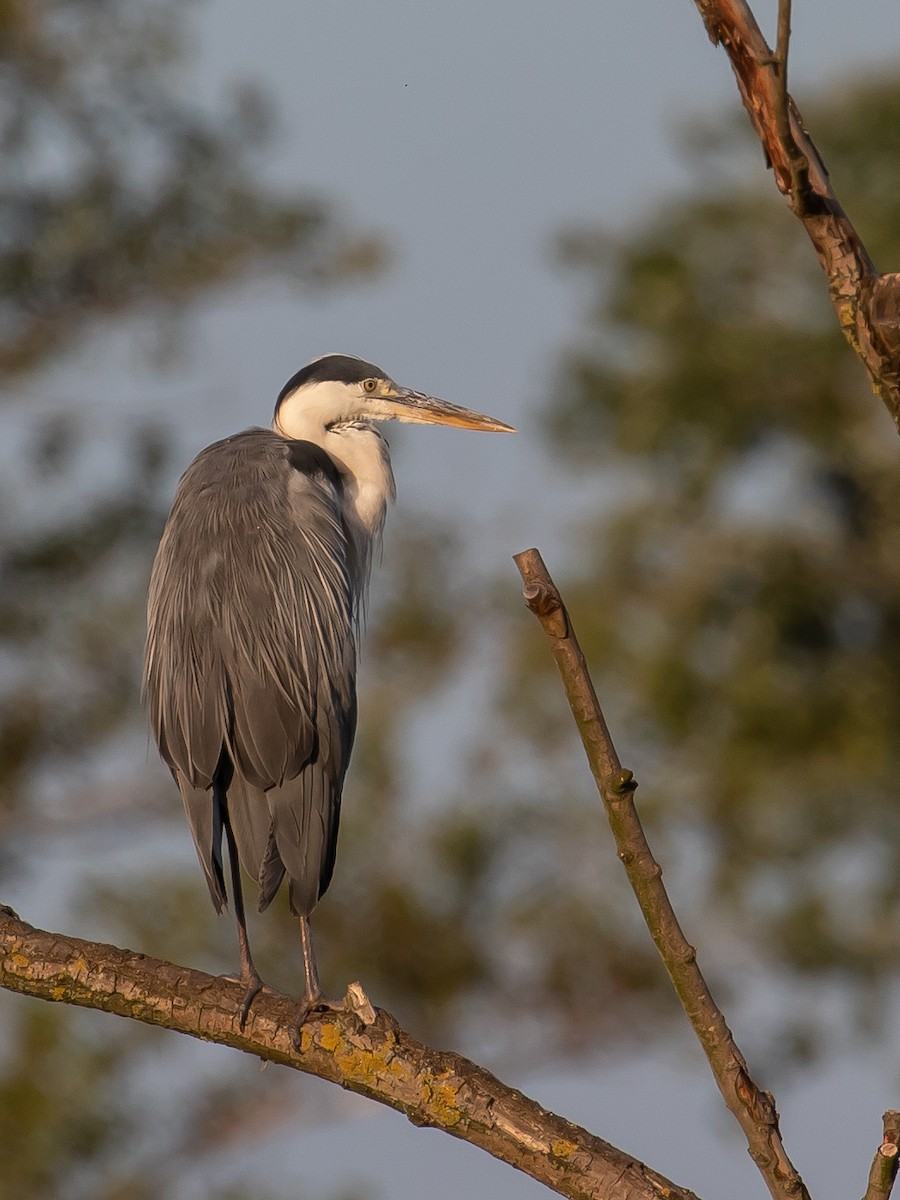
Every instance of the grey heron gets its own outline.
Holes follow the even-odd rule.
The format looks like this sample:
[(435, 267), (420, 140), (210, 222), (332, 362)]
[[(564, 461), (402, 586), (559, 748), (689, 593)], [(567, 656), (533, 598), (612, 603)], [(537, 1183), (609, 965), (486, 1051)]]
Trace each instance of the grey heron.
[(249, 950), (240, 869), (257, 881), (259, 909), (266, 909), (287, 876), (290, 908), (299, 920), (305, 984), (297, 1026), (323, 1001), (310, 936), (309, 917), (332, 880), (342, 791), (355, 732), (358, 625), (375, 546), (395, 489), (388, 448), (376, 424), (385, 420), (450, 425), (473, 430), (513, 432), (505, 423), (398, 385), (379, 368), (355, 356), (332, 354), (311, 361), (289, 380), (277, 398), (272, 429), (253, 428), (212, 444), (196, 457), (180, 481), (151, 572), (144, 678), (151, 727), (161, 754), (179, 787), (199, 860), (217, 912), (227, 903), (222, 840), (227, 845), (231, 893), (240, 951), (241, 1026), (262, 983)]

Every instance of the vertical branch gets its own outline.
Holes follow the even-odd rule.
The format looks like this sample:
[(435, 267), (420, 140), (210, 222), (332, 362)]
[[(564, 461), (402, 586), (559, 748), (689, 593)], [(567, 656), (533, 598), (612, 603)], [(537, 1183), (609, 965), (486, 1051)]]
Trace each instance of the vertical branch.
[(635, 782), (631, 772), (622, 769), (581, 650), (560, 595), (537, 549), (532, 549), (513, 556), (523, 578), (525, 602), (541, 622), (549, 641), (616, 843), (617, 850), (649, 930), (683, 1008), (699, 1040), (723, 1099), (744, 1133), (751, 1154), (774, 1200), (809, 1200), (805, 1186), (783, 1148), (773, 1096), (757, 1087), (698, 966), (695, 949), (688, 943), (662, 881), (662, 871), (650, 849), (634, 803)]
[(898, 1170), (898, 1139), (900, 1139), (900, 1112), (889, 1110), (883, 1114), (883, 1139), (875, 1154), (868, 1180), (868, 1184), (863, 1200), (889, 1200)]

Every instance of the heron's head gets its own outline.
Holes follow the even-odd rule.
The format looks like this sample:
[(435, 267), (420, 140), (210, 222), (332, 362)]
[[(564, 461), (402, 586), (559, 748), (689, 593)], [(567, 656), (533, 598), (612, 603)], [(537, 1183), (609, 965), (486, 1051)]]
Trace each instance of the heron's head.
[(440, 424), (481, 431), (514, 432), (513, 427), (485, 415), (398, 385), (378, 367), (357, 357), (339, 354), (330, 354), (314, 360), (297, 372), (282, 389), (276, 404), (273, 428), (286, 438), (309, 439), (323, 429), (393, 420), (414, 423)]

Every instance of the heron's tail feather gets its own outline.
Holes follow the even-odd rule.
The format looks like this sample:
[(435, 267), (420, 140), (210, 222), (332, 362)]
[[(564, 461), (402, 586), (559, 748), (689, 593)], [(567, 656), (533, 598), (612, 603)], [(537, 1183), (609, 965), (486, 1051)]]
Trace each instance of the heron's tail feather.
[(228, 789), (228, 810), (238, 849), (239, 857), (242, 868), (252, 879), (259, 882), (271, 839), (271, 818), (264, 791), (250, 784), (235, 770)]
[(309, 763), (298, 777), (266, 792), (272, 823), (276, 853), (290, 879), (290, 906), (295, 915), (310, 915), (330, 882), (334, 864), (340, 807), (340, 795), (329, 772), (319, 763)]
[(195, 847), (216, 911), (220, 914), (227, 901), (224, 878), (222, 854), (222, 835), (223, 831), (222, 806), (217, 783), (210, 788), (193, 787), (178, 771), (173, 771), (181, 793)]
[(282, 881), (286, 869), (278, 851), (274, 831), (274, 827), (270, 825), (269, 838), (268, 844), (259, 869), (259, 890), (258, 905), (259, 911), (263, 911), (272, 901)]

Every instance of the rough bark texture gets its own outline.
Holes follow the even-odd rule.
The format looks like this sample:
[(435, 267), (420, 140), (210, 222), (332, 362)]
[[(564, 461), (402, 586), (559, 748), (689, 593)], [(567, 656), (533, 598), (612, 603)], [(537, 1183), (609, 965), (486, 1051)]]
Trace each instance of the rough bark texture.
[(293, 1051), (289, 1032), (296, 1005), (286, 996), (264, 991), (254, 1001), (244, 1031), (239, 1030), (237, 1017), (244, 989), (237, 983), (121, 949), (37, 930), (0, 908), (0, 987), (36, 997), (97, 1009), (230, 1046), (263, 1059), (314, 1074), (403, 1112), (414, 1124), (438, 1128), (482, 1148), (567, 1197), (594, 1200), (693, 1200), (697, 1198), (603, 1140), (551, 1113), (467, 1059), (452, 1053), (432, 1050), (408, 1036), (388, 1013), (371, 1008), (358, 985), (350, 985), (351, 1011), (318, 1015), (302, 1027), (300, 1053)]
[(621, 766), (582, 653), (563, 601), (537, 549), (531, 549), (514, 556), (523, 579), (526, 604), (540, 621), (548, 637), (589, 762), (623, 864), (649, 930), (683, 1008), (701, 1044), (722, 1097), (744, 1132), (749, 1150), (774, 1200), (809, 1200), (808, 1193), (782, 1144), (774, 1098), (756, 1086), (720, 1009), (716, 1005), (698, 965), (695, 950), (686, 939), (662, 881), (662, 869), (651, 852), (633, 799), (637, 785), (631, 772)]
[(743, 102), (773, 170), (776, 183), (809, 236), (828, 281), (829, 293), (843, 333), (868, 370), (874, 388), (900, 429), (900, 274), (878, 274), (861, 240), (834, 193), (824, 163), (807, 132), (794, 102), (780, 86), (786, 66), (786, 38), (783, 45), (784, 63), (766, 42), (746, 0), (694, 0), (713, 43), (722, 45), (729, 56)]

